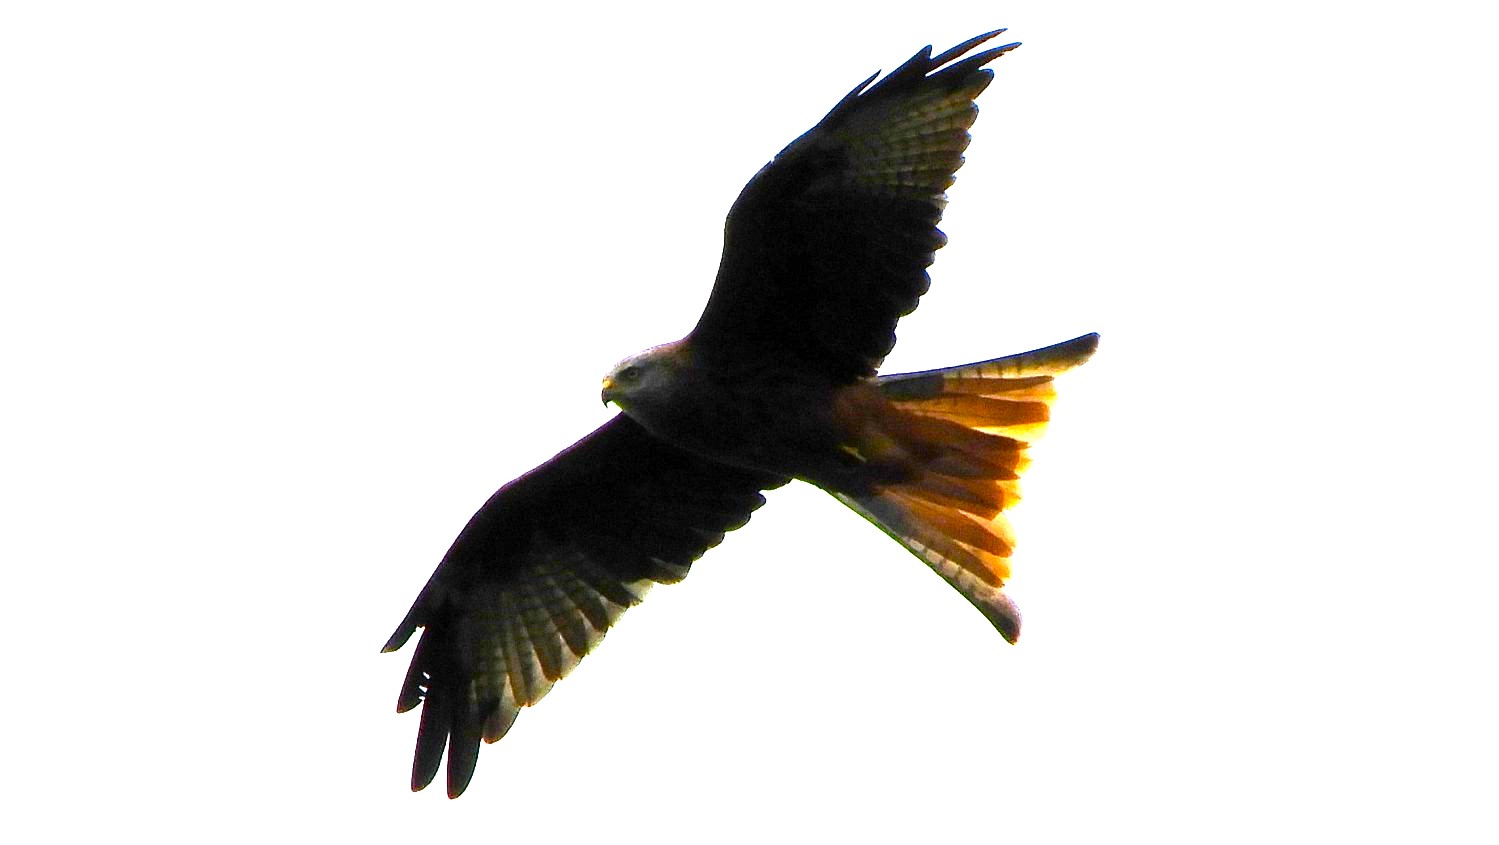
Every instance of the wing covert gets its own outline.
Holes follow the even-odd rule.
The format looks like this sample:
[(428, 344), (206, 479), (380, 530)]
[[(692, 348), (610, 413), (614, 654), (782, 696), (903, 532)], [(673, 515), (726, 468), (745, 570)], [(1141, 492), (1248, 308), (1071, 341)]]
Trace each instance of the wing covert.
[(423, 705), (412, 773), (412, 789), (421, 790), (434, 779), (446, 748), (448, 796), (460, 795), (473, 775), (480, 739), (494, 743), (508, 730), (522, 707), (536, 703), (602, 639), (610, 626), (654, 584), (681, 581), (695, 559), (746, 520), (764, 500), (759, 491), (784, 484), (787, 478), (729, 467), (687, 453), (654, 438), (622, 414), (549, 461), (500, 489), (474, 513), (383, 650), (399, 650), (419, 626), (424, 628), (400, 693), (397, 710), (403, 712)]
[(934, 58), (928, 46), (876, 84), (872, 76), (854, 89), (813, 128), (786, 147), (747, 184), (729, 212), (720, 267), (712, 295), (689, 340), (698, 354), (743, 360), (782, 354), (841, 383), (872, 375), (893, 344), (897, 319), (913, 311), (930, 284), (926, 269), (946, 239), (937, 227), (977, 113), (973, 100), (990, 83), (993, 73), (983, 66), (1019, 45), (1012, 43), (960, 58), (1004, 29), (976, 37)]

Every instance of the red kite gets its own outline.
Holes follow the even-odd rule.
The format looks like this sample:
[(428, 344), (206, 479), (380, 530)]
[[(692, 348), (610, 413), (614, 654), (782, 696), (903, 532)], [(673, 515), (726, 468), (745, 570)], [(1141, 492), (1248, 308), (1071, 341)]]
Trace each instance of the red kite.
[(899, 318), (912, 312), (930, 285), (926, 269), (946, 239), (937, 227), (977, 113), (973, 100), (993, 79), (987, 65), (1019, 44), (968, 53), (1004, 30), (979, 36), (933, 58), (927, 46), (876, 85), (871, 75), (750, 180), (728, 213), (721, 264), (705, 311), (688, 336), (623, 360), (603, 381), (603, 398), (624, 412), (544, 464), (501, 488), (474, 514), (384, 648), (399, 650), (418, 627), (424, 628), (397, 702), (401, 713), (423, 704), (412, 775), (413, 790), (431, 783), (447, 747), (447, 794), (461, 795), (474, 771), (481, 738), (492, 743), (507, 733), (521, 708), (536, 703), (598, 643), (624, 610), (638, 603), (652, 584), (680, 581), (694, 561), (765, 502), (760, 492), (797, 479), (817, 485), (857, 512), (930, 566), (977, 608), (1012, 643), (1019, 634), (1020, 614), (1002, 592), (1015, 540), (1003, 512), (1014, 503), (1028, 445), (1047, 422), (1053, 375), (1084, 362), (1096, 348), (1097, 334), (1005, 358), (926, 372), (877, 376)]

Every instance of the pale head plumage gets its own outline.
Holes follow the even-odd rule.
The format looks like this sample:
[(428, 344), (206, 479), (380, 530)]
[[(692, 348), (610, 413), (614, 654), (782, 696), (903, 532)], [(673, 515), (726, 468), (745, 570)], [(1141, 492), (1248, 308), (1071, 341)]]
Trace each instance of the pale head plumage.
[(638, 418), (649, 415), (652, 408), (670, 406), (685, 360), (682, 340), (653, 347), (623, 359), (613, 367), (603, 380), (601, 397), (604, 404), (614, 403), (623, 411)]

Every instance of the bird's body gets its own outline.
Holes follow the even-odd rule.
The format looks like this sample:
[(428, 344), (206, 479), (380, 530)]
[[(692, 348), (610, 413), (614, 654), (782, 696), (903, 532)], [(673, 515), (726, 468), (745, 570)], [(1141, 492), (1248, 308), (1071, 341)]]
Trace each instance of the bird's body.
[(633, 386), (616, 374), (606, 378), (605, 401), (613, 402), (651, 434), (694, 453), (734, 466), (763, 470), (808, 481), (821, 474), (816, 470), (852, 433), (855, 422), (838, 413), (859, 395), (875, 393), (866, 379), (840, 385), (819, 372), (780, 367), (731, 368), (694, 354), (689, 340), (656, 347), (619, 365), (615, 373), (639, 367), (647, 384)]
[(828, 491), (931, 566), (1013, 643), (1019, 632), (1019, 614), (1002, 592), (1015, 540), (1003, 513), (1016, 501), (1027, 448), (1048, 419), (1052, 376), (1085, 361), (1097, 344), (1096, 334), (1019, 355), (920, 373), (880, 375), (877, 368), (894, 343), (895, 324), (914, 309), (930, 283), (925, 269), (946, 239), (936, 228), (977, 111), (972, 102), (993, 76), (984, 66), (1018, 44), (965, 55), (998, 32), (977, 37), (934, 58), (928, 47), (879, 82), (868, 79), (752, 178), (728, 213), (722, 262), (705, 312), (688, 336), (620, 361), (603, 382), (603, 398), (624, 412), (544, 465), (501, 488), (470, 520), (385, 648), (398, 649), (420, 626), (424, 629), (397, 705), (401, 711), (423, 704), (411, 784), (419, 790), (432, 780), (447, 748), (449, 795), (461, 794), (474, 770), (480, 739), (495, 741), (587, 653), (651, 584), (681, 580), (697, 557), (747, 521), (764, 491), (797, 478)]

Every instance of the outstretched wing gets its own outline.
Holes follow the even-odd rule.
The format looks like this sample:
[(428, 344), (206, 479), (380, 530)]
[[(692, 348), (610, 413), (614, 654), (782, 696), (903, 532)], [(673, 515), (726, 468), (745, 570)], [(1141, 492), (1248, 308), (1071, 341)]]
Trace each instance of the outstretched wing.
[(973, 99), (988, 86), (994, 73), (983, 66), (1019, 45), (1009, 44), (962, 57), (1003, 29), (970, 40), (934, 58), (928, 46), (871, 88), (872, 76), (847, 95), (822, 121), (783, 150), (747, 184), (729, 212), (719, 273), (706, 309), (689, 338), (695, 354), (755, 360), (778, 354), (842, 383), (873, 375), (893, 344), (897, 319), (913, 311), (930, 284), (926, 269), (946, 239), (937, 227), (977, 113)]
[(694, 560), (745, 521), (764, 500), (759, 491), (785, 484), (785, 477), (726, 466), (691, 455), (654, 438), (622, 414), (551, 460), (497, 491), (469, 521), (383, 650), (399, 650), (419, 626), (425, 628), (399, 696), (398, 712), (423, 705), (412, 774), (412, 789), (420, 790), (433, 781), (446, 746), (448, 796), (460, 795), (473, 775), (480, 739), (495, 742), (510, 728), (520, 708), (535, 703), (598, 642), (622, 612), (639, 601), (651, 584), (681, 581)]

